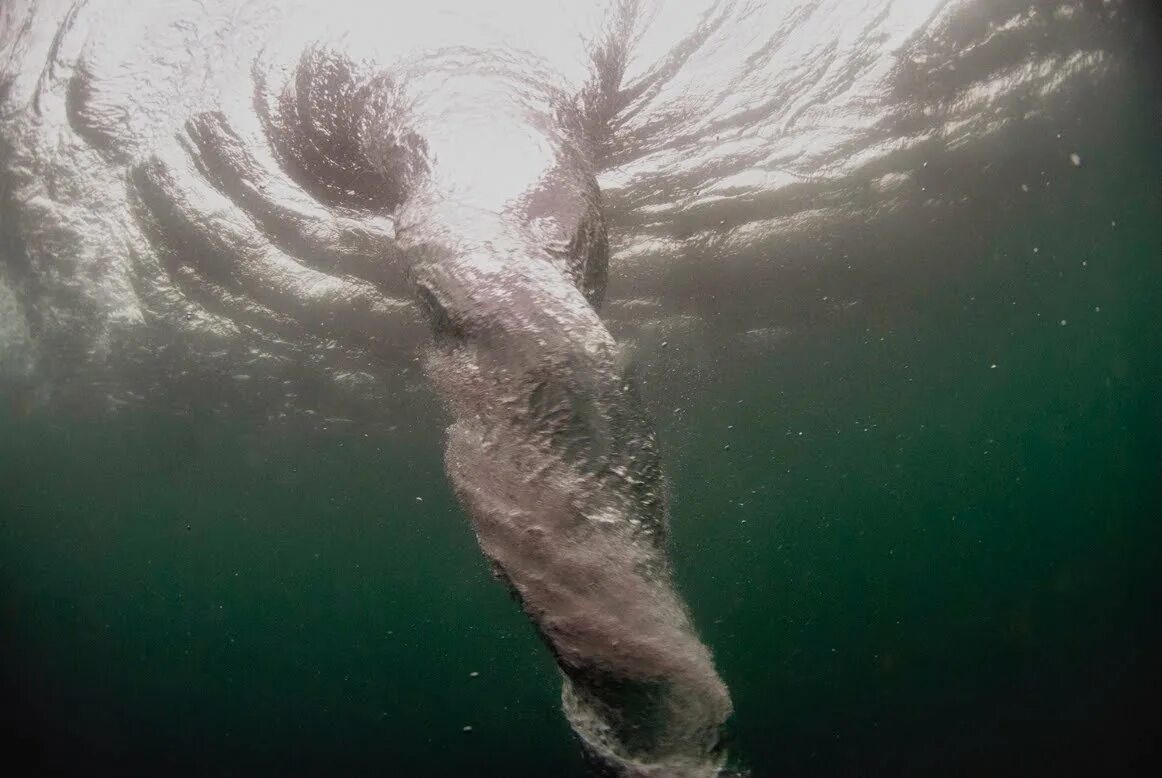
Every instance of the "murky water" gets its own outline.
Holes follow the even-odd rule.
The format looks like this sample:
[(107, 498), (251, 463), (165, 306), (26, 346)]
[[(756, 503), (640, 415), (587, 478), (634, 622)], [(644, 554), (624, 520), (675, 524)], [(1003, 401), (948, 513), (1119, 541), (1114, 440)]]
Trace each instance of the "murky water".
[[(1151, 686), (1160, 462), (1159, 256), (1158, 25), (1146, 7), (1126, 3), (832, 2), (814, 3), (545, 4), (185, 3), (6, 3), (0, 10), (1, 188), (0, 349), (4, 674), (14, 746), (50, 769), (203, 774), (582, 775), (582, 752), (627, 774), (712, 775), (724, 757), (757, 775), (1052, 772), (1079, 764), (1127, 775), (1148, 768), (1152, 727), (1131, 712)], [(490, 573), (497, 570), (533, 620), (533, 631)], [(733, 705), (725, 748), (716, 729)]]

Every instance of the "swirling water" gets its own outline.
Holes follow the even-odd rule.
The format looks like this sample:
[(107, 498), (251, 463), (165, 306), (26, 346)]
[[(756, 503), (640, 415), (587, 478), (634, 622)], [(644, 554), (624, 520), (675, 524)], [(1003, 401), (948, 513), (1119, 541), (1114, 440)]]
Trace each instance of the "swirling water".
[[(573, 278), (586, 293), (605, 285), (601, 317), (636, 372), (670, 472), (675, 576), (735, 702), (738, 751), (757, 775), (1002, 770), (1033, 749), (1046, 768), (1085, 756), (1129, 769), (1144, 760), (1144, 725), (1128, 714), (1157, 636), (1145, 624), (1156, 531), (1139, 520), (1157, 507), (1158, 361), (1157, 97), (1149, 17), (1125, 3), (841, 2), (626, 5), (606, 11), (552, 4), (375, 6), (358, 3), (8, 3), (2, 7), (4, 260), (0, 267), (0, 365), (7, 409), (4, 460), (5, 683), (27, 707), (11, 730), (43, 763), (198, 773), (328, 772), (415, 775), (534, 775), (581, 770), (558, 709), (551, 663), (487, 573), (443, 481), (439, 449), (445, 413), (416, 361), (430, 338), (404, 255), (428, 234), (406, 224), (413, 182), (431, 177), (472, 203), (492, 202), (571, 148), (600, 190), (610, 275)], [(531, 223), (537, 240), (575, 254), (565, 198)], [(504, 126), (494, 115), (551, 116), (558, 125)], [(434, 221), (459, 228), (476, 212), (455, 211)], [(362, 145), (363, 132), (397, 143)], [(1094, 735), (1083, 720), (1113, 721)]]

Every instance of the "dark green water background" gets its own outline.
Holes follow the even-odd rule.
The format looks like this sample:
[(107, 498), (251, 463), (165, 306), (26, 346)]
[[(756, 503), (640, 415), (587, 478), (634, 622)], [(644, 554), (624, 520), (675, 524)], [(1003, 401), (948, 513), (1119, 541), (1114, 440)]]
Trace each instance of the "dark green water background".
[[(789, 333), (761, 349), (724, 335), (737, 312), (728, 296), (706, 306), (723, 327), (641, 353), (644, 392), (659, 427), (674, 488), (673, 551), (679, 583), (735, 697), (735, 749), (758, 776), (1151, 774), (1156, 760), (1162, 498), (1162, 120), (1156, 74), (1144, 56), (1139, 67), (1064, 106), (1051, 121), (1030, 121), (966, 152), (934, 150), (917, 177), (936, 201), (786, 249), (786, 261), (730, 270), (706, 267), (673, 282), (692, 294), (740, 283), (728, 273), (752, 273), (745, 286)], [(442, 476), (438, 404), (419, 396), (390, 432), (276, 428), (195, 408), (184, 417), (128, 411), (112, 419), (26, 412), (13, 400), (0, 415), (0, 614), (5, 763), (30, 758), (19, 774), (229, 775), (584, 776), (584, 767), (560, 710), (557, 671), (527, 622), (489, 575)]]

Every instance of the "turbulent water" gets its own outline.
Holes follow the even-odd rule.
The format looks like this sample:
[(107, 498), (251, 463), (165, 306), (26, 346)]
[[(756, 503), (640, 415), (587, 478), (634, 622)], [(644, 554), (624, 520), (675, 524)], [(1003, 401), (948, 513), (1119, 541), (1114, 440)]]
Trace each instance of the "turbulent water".
[[(445, 467), (487, 558), (537, 627), (564, 674), (564, 712), (596, 762), (626, 775), (716, 775), (725, 760), (718, 733), (731, 711), (730, 697), (673, 584), (667, 553), (667, 491), (654, 432), (638, 398), (634, 351), (676, 343), (729, 342), (759, 357), (804, 325), (760, 291), (790, 265), (861, 261), (830, 239), (852, 226), (965, 208), (977, 193), (947, 184), (963, 170), (987, 168), (990, 139), (1025, 122), (1051, 120), (1067, 95), (1103, 84), (1119, 71), (1122, 4), (854, 0), (692, 3), (462, 3), (44, 2), (0, 6), (0, 179), (4, 198), (0, 274), (0, 382), (25, 408), (220, 407), (265, 421), (303, 414), (372, 431), (390, 425), (409, 395), (431, 385), (450, 413)], [(892, 269), (860, 267), (849, 296), (822, 300), (828, 311), (857, 304), (855, 287)], [(1089, 154), (1064, 143), (1053, 176), (1078, 170)], [(1011, 190), (1049, 186), (1046, 173)]]
[[(212, 397), (276, 413), (288, 410), (337, 413), (357, 397), (370, 417), (410, 382), (408, 366), (426, 331), (407, 284), (394, 222), (420, 158), (376, 159), (376, 149), (358, 147), (371, 133), (424, 145), (423, 130), (359, 124), (392, 121), (384, 102), (427, 100), (422, 120), (449, 145), (439, 172), (478, 187), (503, 165), (505, 130), (492, 125), (496, 81), (513, 78), (511, 100), (543, 101), (542, 112), (570, 107), (604, 199), (619, 285), (604, 306), (612, 323), (698, 326), (699, 310), (714, 304), (681, 286), (686, 265), (726, 267), (726, 283), (744, 287), (751, 256), (777, 263), (766, 244), (810, 239), (838, 223), (881, 216), (923, 187), (923, 158), (983, 142), (987, 134), (1051, 109), (1054, 95), (1079, 79), (1097, 83), (1117, 60), (1114, 44), (1091, 29), (1120, 5), (930, 2), (636, 4), (581, 13), (551, 4), (502, 3), (475, 13), (431, 3), (370, 9), (364, 4), (165, 3), (147, 10), (114, 3), (6, 3), (3, 12), (6, 263), (2, 282), (8, 349), (6, 376), (20, 370), (40, 392), (120, 403), (150, 395), (153, 402), (189, 403), (190, 386), (213, 384)], [(767, 324), (746, 299), (731, 316), (741, 334)], [(302, 162), (311, 145), (335, 141), (313, 164)]]

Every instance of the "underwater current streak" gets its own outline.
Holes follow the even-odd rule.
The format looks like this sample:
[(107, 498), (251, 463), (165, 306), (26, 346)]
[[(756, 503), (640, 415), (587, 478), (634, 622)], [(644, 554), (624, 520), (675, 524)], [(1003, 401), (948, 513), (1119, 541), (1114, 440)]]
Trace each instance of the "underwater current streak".
[[(665, 551), (666, 507), (655, 437), (642, 414), (632, 385), (619, 366), (615, 344), (581, 291), (546, 259), (532, 251), (507, 253), (481, 248), (446, 257), (418, 274), (445, 300), (438, 320), (457, 334), (443, 339), (429, 359), (429, 373), (453, 409), (455, 420), (448, 432), (446, 471), (473, 524), (481, 547), (551, 648), (565, 677), (564, 708), (574, 728), (592, 751), (630, 776), (716, 776), (718, 729), (730, 712), (730, 699), (673, 586)], [(448, 289), (463, 289), (464, 297), (449, 303)]]
[[(458, 96), (441, 111), (440, 129), (383, 131), (382, 127), (422, 126), (418, 115), (440, 100), (384, 100), (376, 90), (342, 110), (379, 113), (355, 124), (351, 169), (389, 159), (392, 169), (431, 171), (409, 180), (395, 219), (407, 273), (436, 336), (425, 369), (455, 418), (447, 433), (446, 468), (456, 493), (471, 519), (480, 547), (548, 644), (564, 676), (563, 706), (575, 731), (598, 761), (632, 776), (711, 776), (719, 771), (718, 729), (731, 710), (728, 694), (673, 587), (666, 552), (666, 505), (655, 435), (644, 416), (616, 344), (595, 311), (604, 287), (608, 250), (597, 187), (586, 161), (586, 139), (559, 126), (565, 107), (498, 67), (486, 82), (457, 70), (444, 71), (439, 89)], [(300, 133), (319, 117), (301, 94), (338, 71), (352, 72), (341, 60), (310, 53), (299, 62), (295, 112), (273, 124), (279, 132)], [(460, 133), (506, 140), (507, 150), (463, 154), (473, 140)], [(305, 150), (296, 158), (302, 169), (324, 169), (313, 157), (318, 143), (284, 140), (283, 145)], [(326, 126), (324, 135), (333, 142), (338, 128)], [(436, 167), (455, 165), (446, 178)]]
[[(608, 251), (598, 192), (584, 161), (584, 138), (556, 137), (543, 169), (517, 188), (518, 194), (483, 210), (458, 202), (456, 193), (426, 183), (401, 210), (398, 232), (409, 257), (409, 273), (433, 325), (437, 340), (427, 359), (427, 371), (455, 418), (447, 433), (446, 468), (453, 487), (471, 519), (480, 547), (550, 647), (564, 676), (563, 706), (571, 724), (596, 762), (625, 776), (714, 777), (720, 769), (719, 729), (732, 710), (729, 695), (674, 588), (666, 552), (667, 508), (657, 443), (618, 348), (595, 310), (603, 291)], [(534, 120), (504, 130), (512, 138), (544, 123)], [(491, 176), (486, 164), (473, 175)], [(534, 233), (529, 224), (552, 225)], [(537, 156), (530, 138), (527, 156)]]
[[(574, 729), (597, 762), (625, 776), (689, 778), (719, 774), (719, 729), (732, 710), (729, 696), (673, 585), (666, 549), (667, 522), (665, 492), (654, 431), (644, 415), (624, 358), (595, 310), (604, 291), (609, 249), (585, 128), (592, 123), (567, 100), (498, 62), (480, 62), (489, 76), (435, 59), (411, 75), (371, 76), (367, 92), (342, 84), (340, 107), (333, 109), (334, 73), (354, 74), (358, 68), (328, 54), (307, 52), (295, 73), (295, 109), (271, 124), (277, 132), (344, 137), (352, 152), (339, 169), (409, 171), (384, 177), (402, 183), (394, 224), (408, 279), (436, 335), (425, 361), (426, 371), (454, 418), (447, 432), (446, 469), (457, 496), (469, 515), (481, 548), (552, 651), (564, 676), (563, 707)], [(294, 139), (300, 169), (325, 169), (313, 159), (320, 142)], [(362, 117), (347, 129), (330, 126), (330, 117), (347, 114)], [(304, 93), (319, 95), (320, 106), (304, 102)], [(439, 127), (423, 119), (439, 115)]]

